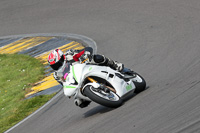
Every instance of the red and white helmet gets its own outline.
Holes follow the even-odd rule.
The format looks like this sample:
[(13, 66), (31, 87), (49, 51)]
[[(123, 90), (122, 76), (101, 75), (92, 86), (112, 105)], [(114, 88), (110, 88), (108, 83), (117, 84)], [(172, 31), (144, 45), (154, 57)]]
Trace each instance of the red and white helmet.
[(48, 58), (48, 62), (52, 69), (54, 70), (58, 70), (63, 64), (65, 60), (65, 56), (61, 50), (60, 49), (56, 49), (54, 50), (49, 54)]

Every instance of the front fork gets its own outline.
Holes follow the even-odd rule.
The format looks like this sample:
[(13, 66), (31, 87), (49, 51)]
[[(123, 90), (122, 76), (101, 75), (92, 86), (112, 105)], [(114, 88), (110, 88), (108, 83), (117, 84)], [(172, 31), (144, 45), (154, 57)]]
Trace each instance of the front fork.
[[(101, 84), (103, 88), (107, 88), (113, 92), (116, 93), (116, 90), (115, 89), (108, 86), (104, 85)], [(90, 77), (87, 77), (88, 80), (92, 82), (99, 83), (97, 81)]]

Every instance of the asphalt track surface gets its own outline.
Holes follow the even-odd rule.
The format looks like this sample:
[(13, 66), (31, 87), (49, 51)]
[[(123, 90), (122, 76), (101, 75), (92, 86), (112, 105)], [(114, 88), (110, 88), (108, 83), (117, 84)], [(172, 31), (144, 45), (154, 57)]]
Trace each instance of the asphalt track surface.
[(123, 62), (126, 66), (131, 68), (142, 75), (146, 79), (149, 89), (148, 89), (129, 100), (122, 106), (116, 109), (107, 108), (93, 103), (87, 108), (81, 109), (75, 106), (72, 99), (68, 99), (62, 94), (56, 98), (47, 106), (21, 124), (9, 132), (16, 133), (84, 133), (103, 133), (101, 132), (111, 133), (116, 132), (123, 133), (200, 133), (200, 127), (200, 51), (200, 0), (103, 0), (99, 1), (89, 0), (44, 0), (40, 1), (26, 0), (0, 0), (0, 36), (36, 33), (72, 33), (84, 35), (93, 39), (97, 42), (98, 52), (118, 61)]

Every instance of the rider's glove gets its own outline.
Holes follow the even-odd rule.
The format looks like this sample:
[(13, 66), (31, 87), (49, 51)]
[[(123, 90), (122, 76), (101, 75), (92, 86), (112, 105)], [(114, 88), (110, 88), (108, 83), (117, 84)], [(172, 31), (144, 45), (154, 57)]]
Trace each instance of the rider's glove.
[(92, 55), (89, 51), (85, 51), (85, 53), (87, 57), (87, 59), (88, 57), (90, 62), (92, 59)]
[(91, 60), (91, 55), (89, 51), (85, 51), (84, 53), (80, 58), (81, 61), (83, 61), (87, 59)]

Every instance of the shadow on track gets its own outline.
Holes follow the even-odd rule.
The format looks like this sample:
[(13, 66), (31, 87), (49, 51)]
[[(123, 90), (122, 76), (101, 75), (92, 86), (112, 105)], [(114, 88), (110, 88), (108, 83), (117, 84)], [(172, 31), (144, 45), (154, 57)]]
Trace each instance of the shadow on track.
[[(93, 116), (93, 115), (106, 113), (115, 109), (118, 109), (116, 108), (111, 108), (99, 105), (100, 106), (97, 106), (93, 108), (85, 113), (84, 112), (84, 116), (85, 118)], [(127, 94), (125, 97), (122, 98), (124, 102), (123, 104), (129, 100), (137, 95), (138, 94), (132, 93)], [(149, 89), (149, 87), (148, 85), (144, 91), (148, 89)]]
[(116, 108), (109, 108), (104, 106), (98, 105), (100, 106), (96, 106), (96, 107), (91, 109), (91, 110), (88, 111), (84, 114), (85, 118), (90, 117), (97, 114), (102, 114), (113, 110)]

